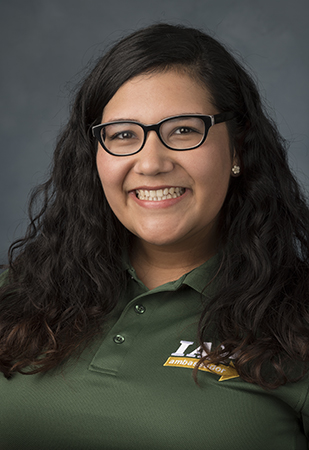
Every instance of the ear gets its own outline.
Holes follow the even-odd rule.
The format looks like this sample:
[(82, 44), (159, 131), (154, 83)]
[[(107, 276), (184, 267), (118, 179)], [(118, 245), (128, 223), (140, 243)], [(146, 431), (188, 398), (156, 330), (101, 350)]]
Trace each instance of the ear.
[(234, 155), (233, 155), (231, 171), (231, 176), (236, 177), (240, 176), (241, 172), (241, 170), (240, 161), (234, 149)]

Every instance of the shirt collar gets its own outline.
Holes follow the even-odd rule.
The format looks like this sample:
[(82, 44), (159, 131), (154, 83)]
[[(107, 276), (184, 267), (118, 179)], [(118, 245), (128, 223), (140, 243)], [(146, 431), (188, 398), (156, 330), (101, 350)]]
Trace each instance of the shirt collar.
[(221, 258), (219, 253), (218, 253), (201, 265), (184, 275), (183, 285), (184, 283), (197, 291), (197, 292), (202, 293), (207, 285), (213, 280), (218, 270)]

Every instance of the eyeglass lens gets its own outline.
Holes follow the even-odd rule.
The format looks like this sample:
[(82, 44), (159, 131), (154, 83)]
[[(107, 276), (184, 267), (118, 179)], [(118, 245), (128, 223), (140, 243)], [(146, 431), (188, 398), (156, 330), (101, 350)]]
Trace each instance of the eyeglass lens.
[[(159, 132), (162, 140), (166, 145), (175, 150), (183, 150), (198, 146), (204, 137), (205, 131), (205, 124), (203, 120), (197, 117), (180, 117), (164, 121), (160, 126)], [(121, 122), (107, 125), (101, 130), (101, 137), (105, 146), (111, 153), (118, 154), (129, 154), (137, 152), (142, 146), (144, 141), (144, 129), (140, 125), (132, 123)]]

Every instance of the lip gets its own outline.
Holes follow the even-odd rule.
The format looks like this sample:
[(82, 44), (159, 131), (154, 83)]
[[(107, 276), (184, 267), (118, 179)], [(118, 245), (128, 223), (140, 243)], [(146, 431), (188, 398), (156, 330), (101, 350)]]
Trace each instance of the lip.
[(146, 186), (136, 188), (133, 190), (129, 191), (129, 197), (138, 205), (145, 208), (150, 209), (164, 209), (175, 205), (180, 202), (187, 197), (189, 189), (185, 188), (185, 192), (177, 198), (168, 199), (159, 201), (154, 201), (140, 200), (136, 195), (136, 190), (140, 189), (145, 190), (155, 190), (168, 188), (175, 187), (183, 187), (178, 185), (161, 185), (163, 186), (149, 187), (150, 186), (144, 187)]
[(184, 186), (176, 184), (170, 184), (172, 185), (167, 185), (149, 186), (140, 186), (136, 187), (128, 192), (135, 192), (135, 191), (140, 189), (143, 190), (158, 190), (168, 188), (168, 189), (174, 187), (178, 187), (186, 189)]

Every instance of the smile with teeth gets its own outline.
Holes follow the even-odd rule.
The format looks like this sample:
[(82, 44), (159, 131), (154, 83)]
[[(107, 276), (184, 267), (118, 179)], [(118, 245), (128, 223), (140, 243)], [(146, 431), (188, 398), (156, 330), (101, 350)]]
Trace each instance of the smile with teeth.
[(173, 187), (169, 188), (165, 188), (163, 189), (153, 190), (139, 189), (135, 191), (136, 193), (137, 198), (141, 200), (154, 201), (160, 201), (179, 197), (180, 196), (185, 192), (185, 189), (181, 187)]

